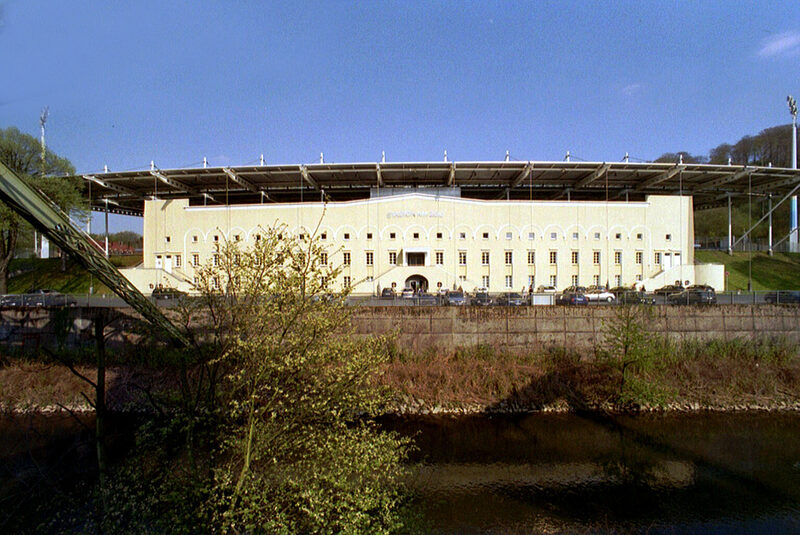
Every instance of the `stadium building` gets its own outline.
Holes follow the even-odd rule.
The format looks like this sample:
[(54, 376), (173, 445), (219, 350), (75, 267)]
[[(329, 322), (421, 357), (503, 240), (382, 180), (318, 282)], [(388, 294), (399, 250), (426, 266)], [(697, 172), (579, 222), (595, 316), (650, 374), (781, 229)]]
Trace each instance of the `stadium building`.
[(639, 286), (650, 290), (670, 283), (708, 284), (722, 291), (724, 284), (724, 267), (694, 263), (693, 209), (720, 206), (739, 196), (786, 194), (800, 179), (796, 170), (765, 167), (684, 164), (503, 161), (491, 162), (372, 163), (288, 165), (158, 170), (86, 175), (94, 209), (144, 216), (144, 264), (122, 272), (145, 294), (162, 285), (191, 291), (195, 267), (214, 260), (217, 249), (225, 240), (252, 243), (263, 229), (279, 223), (300, 237), (315, 233), (329, 249), (327, 261), (344, 267), (339, 284), (352, 286), (355, 294), (375, 294), (388, 287), (435, 291), (440, 288), (486, 289), (496, 292), (551, 286), (561, 289), (571, 285)]

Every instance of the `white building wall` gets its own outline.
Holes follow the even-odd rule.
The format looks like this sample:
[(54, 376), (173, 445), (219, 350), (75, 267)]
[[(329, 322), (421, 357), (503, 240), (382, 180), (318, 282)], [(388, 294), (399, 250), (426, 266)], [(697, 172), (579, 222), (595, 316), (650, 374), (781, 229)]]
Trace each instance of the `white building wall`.
[[(189, 206), (187, 199), (146, 201), (144, 221), (144, 269), (171, 266), (172, 275), (161, 282), (157, 275), (144, 289), (179, 278), (191, 283), (195, 254), (201, 264), (211, 259), (217, 242), (237, 239), (248, 245), (260, 228), (284, 223), (291, 232), (324, 235), (332, 263), (341, 263), (344, 251), (350, 252), (351, 264), (341, 275), (350, 277), (355, 293), (369, 294), (393, 285), (401, 289), (411, 275), (421, 275), (428, 280), (429, 289), (462, 287), (469, 292), (488, 281), (489, 291), (522, 290), (534, 276), (534, 286), (549, 285), (554, 276), (559, 289), (571, 285), (576, 277), (579, 284), (629, 285), (657, 276), (666, 262), (688, 264), (693, 263), (692, 197), (652, 196), (642, 202), (488, 201), (412, 193), (405, 195), (338, 203), (268, 204), (224, 206)], [(425, 266), (410, 266), (404, 263), (408, 252), (425, 254)], [(366, 252), (373, 252), (373, 266), (366, 265)], [(396, 253), (398, 264), (389, 263), (390, 253)], [(460, 252), (466, 255), (465, 265), (459, 262)], [(529, 263), (528, 251), (532, 251), (534, 263)], [(437, 264), (437, 253), (441, 253), (441, 264)], [(482, 261), (488, 253), (488, 265)]]

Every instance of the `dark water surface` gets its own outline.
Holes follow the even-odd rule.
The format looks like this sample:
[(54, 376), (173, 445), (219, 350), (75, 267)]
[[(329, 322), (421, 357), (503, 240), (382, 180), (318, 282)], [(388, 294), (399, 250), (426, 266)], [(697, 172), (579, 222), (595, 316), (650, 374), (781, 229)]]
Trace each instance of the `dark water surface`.
[(420, 467), (411, 484), (420, 495), (418, 505), (434, 533), (686, 533), (800, 533), (800, 414), (739, 413), (617, 416), (587, 415), (529, 415), (518, 417), (407, 418), (386, 421), (383, 425), (415, 439)]

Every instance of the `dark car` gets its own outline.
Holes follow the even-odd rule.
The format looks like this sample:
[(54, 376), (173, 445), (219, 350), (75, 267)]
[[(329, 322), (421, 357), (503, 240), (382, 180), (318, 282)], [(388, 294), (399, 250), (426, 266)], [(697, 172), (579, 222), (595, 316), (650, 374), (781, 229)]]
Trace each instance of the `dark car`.
[(389, 287), (390, 288), (384, 288), (381, 292), (381, 296), (379, 296), (383, 299), (392, 299), (396, 297), (396, 294), (394, 289)]
[(648, 296), (645, 292), (627, 289), (627, 290), (623, 291), (616, 294), (618, 303), (623, 304), (655, 304), (655, 298)]
[(512, 292), (507, 292), (500, 295), (496, 300), (496, 305), (501, 306), (522, 306), (526, 304), (525, 300), (521, 294)]
[(181, 291), (175, 288), (167, 287), (159, 287), (154, 289), (152, 293), (152, 297), (157, 300), (172, 300), (187, 296), (186, 292)]
[(565, 292), (556, 296), (555, 303), (557, 305), (588, 305), (589, 301), (587, 297), (583, 294), (575, 292)]
[(676, 285), (666, 285), (660, 288), (656, 289), (653, 293), (657, 295), (668, 296), (673, 294), (677, 294), (682, 292), (686, 289), (680, 285)]
[(471, 305), (476, 306), (487, 306), (491, 305), (493, 301), (487, 292), (477, 292), (471, 301)]
[(583, 286), (569, 286), (563, 290), (563, 293), (575, 293), (586, 294), (587, 292), (587, 288)]
[(714, 292), (706, 290), (693, 290), (687, 289), (679, 293), (674, 293), (667, 296), (667, 303), (671, 305), (716, 304), (717, 300)]
[(24, 295), (20, 296), (22, 306), (41, 306), (45, 307), (66, 306), (77, 306), (77, 300), (72, 297), (50, 289), (38, 289), (30, 288)]
[(788, 290), (782, 290), (780, 291), (770, 292), (765, 295), (765, 299), (766, 303), (781, 304), (800, 303), (800, 291)]
[(444, 298), (447, 305), (452, 306), (462, 306), (466, 304), (467, 300), (465, 295), (463, 291), (450, 291)]

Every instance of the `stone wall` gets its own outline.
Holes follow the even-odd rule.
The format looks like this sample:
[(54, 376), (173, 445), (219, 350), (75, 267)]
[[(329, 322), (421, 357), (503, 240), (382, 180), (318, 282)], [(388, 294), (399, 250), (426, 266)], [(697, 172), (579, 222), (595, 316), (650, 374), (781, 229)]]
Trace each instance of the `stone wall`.
[[(362, 307), (354, 313), (355, 333), (362, 335), (395, 333), (398, 346), (411, 351), (443, 350), (450, 351), (458, 348), (485, 345), (512, 352), (524, 352), (553, 346), (590, 350), (603, 340), (604, 324), (616, 313), (616, 306), (563, 307), (556, 306), (507, 307)], [(118, 318), (109, 329), (109, 347), (117, 350), (132, 351), (144, 340), (147, 329), (130, 309), (111, 309), (78, 307), (67, 309), (17, 308), (0, 309), (0, 348), (6, 351), (34, 352), (44, 347), (54, 348), (60, 343), (71, 348), (92, 344), (92, 318), (100, 312)], [(674, 339), (727, 339), (763, 336), (785, 337), (800, 343), (800, 305), (719, 305), (710, 307), (687, 306), (654, 306), (650, 329)]]
[[(413, 351), (423, 351), (433, 348), (446, 351), (478, 345), (486, 345), (512, 352), (520, 352), (555, 346), (577, 349), (590, 349), (603, 341), (604, 325), (616, 312), (616, 306), (563, 307), (559, 306), (536, 306), (532, 307), (422, 307), (373, 307), (360, 309), (355, 316), (355, 329), (358, 334), (395, 333), (398, 346)], [(708, 307), (688, 306), (666, 306), (654, 307), (649, 329), (675, 339), (727, 339), (763, 336), (786, 337), (800, 343), (800, 307), (767, 305), (721, 305)]]

